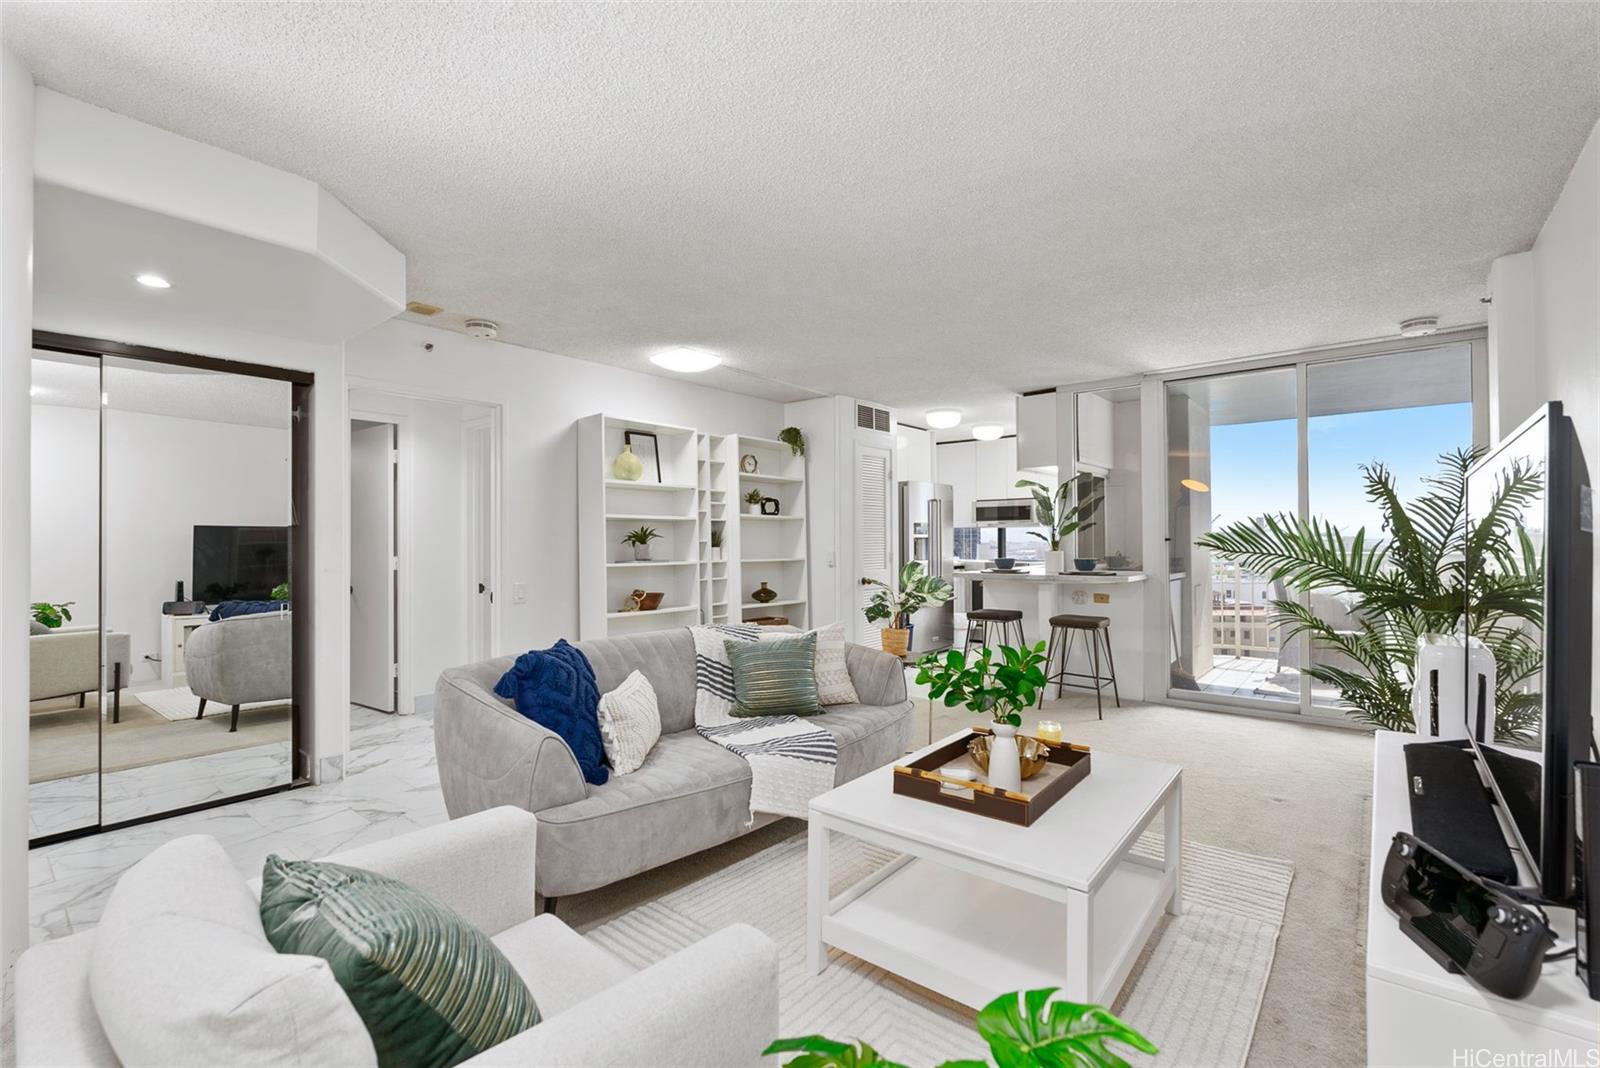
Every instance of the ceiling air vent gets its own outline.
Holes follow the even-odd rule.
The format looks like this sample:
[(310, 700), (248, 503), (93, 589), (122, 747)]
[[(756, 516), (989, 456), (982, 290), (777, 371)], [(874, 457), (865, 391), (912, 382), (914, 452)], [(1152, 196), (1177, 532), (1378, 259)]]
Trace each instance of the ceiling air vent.
[(886, 433), (890, 431), (891, 421), (889, 410), (857, 402), (856, 409), (856, 422), (858, 428)]

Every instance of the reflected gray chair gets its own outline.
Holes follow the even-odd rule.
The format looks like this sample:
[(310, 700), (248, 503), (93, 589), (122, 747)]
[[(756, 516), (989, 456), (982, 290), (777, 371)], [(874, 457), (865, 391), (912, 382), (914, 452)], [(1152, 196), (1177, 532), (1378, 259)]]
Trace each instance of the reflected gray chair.
[(232, 706), (230, 732), (237, 731), (240, 705), (247, 703), (289, 700), (292, 696), (291, 611), (283, 611), (231, 617), (201, 626), (191, 634), (184, 646), (184, 665), (189, 689), (199, 698), (196, 720), (203, 718), (208, 701)]
[[(97, 673), (100, 657), (98, 628), (91, 625), (71, 628), (62, 628), (30, 636), (30, 702), (77, 695), (79, 709), (86, 706), (86, 694), (100, 689)], [(113, 631), (106, 634), (107, 680), (112, 700), (112, 723), (120, 722), (120, 692), (124, 684), (132, 678), (129, 634)]]

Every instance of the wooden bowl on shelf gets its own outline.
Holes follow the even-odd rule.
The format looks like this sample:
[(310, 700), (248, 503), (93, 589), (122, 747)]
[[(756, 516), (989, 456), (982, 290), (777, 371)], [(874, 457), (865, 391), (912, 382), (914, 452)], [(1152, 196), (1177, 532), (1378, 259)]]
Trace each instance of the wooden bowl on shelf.
[[(1018, 747), (1022, 779), (1027, 780), (1043, 769), (1049, 762), (1050, 746), (1031, 736), (1017, 735), (1014, 740)], [(993, 736), (989, 734), (979, 734), (968, 743), (968, 755), (986, 776), (989, 763), (989, 749)]]

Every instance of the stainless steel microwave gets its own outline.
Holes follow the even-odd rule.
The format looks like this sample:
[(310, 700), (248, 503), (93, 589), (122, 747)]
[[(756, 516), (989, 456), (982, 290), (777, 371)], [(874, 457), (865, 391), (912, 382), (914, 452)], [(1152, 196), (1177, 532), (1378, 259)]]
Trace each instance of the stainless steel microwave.
[(1036, 526), (1034, 514), (1034, 501), (1030, 498), (976, 500), (973, 504), (974, 522), (980, 527)]

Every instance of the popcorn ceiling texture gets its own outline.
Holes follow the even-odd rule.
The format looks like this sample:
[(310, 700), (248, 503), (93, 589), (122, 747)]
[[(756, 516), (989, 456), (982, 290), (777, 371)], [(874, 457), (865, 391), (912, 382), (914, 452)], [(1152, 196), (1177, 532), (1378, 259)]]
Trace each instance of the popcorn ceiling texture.
[(731, 366), (700, 381), (779, 400), (836, 391), (903, 406), (908, 417), (942, 402), (1009, 420), (1010, 391), (1295, 347), (1393, 334), (1402, 317), (1437, 313), (1446, 326), (1478, 322), (1490, 259), (1529, 247), (1600, 112), (1600, 10), (1594, 5), (1258, 5), (181, 4), (7, 4), (4, 36), (43, 85), (316, 180), (407, 254), (410, 297), (501, 322), (501, 340), (651, 372), (644, 356), (659, 344), (700, 344), (725, 353)]

